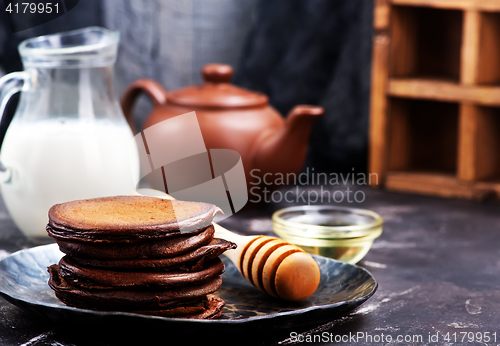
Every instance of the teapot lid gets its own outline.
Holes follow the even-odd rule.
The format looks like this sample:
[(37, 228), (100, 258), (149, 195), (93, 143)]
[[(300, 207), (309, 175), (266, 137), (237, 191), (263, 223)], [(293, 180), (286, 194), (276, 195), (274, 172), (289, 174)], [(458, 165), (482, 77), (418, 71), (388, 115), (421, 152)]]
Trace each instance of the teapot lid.
[(230, 83), (233, 74), (233, 70), (231, 66), (223, 64), (205, 64), (201, 71), (204, 82), (203, 84), (190, 86), (177, 90), (168, 93), (168, 102), (184, 106), (190, 106), (224, 108), (255, 107), (268, 104), (268, 98), (263, 94), (244, 89)]

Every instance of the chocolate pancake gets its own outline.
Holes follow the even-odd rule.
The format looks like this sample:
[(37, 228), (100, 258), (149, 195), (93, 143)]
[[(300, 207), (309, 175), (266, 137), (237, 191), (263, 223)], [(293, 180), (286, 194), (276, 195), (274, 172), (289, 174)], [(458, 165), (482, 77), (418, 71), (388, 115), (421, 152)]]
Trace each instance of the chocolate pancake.
[(174, 257), (193, 250), (209, 243), (213, 239), (214, 231), (213, 224), (203, 229), (197, 234), (178, 234), (177, 236), (164, 240), (146, 241), (130, 243), (117, 243), (117, 244), (105, 242), (78, 242), (57, 238), (55, 239), (61, 251), (68, 255), (76, 257), (98, 259), (112, 259), (165, 258)]
[(163, 310), (174, 307), (187, 306), (192, 303), (203, 298), (208, 294), (215, 292), (220, 286), (223, 279), (219, 276), (204, 283), (197, 285), (177, 287), (170, 289), (156, 289), (144, 290), (122, 289), (87, 289), (75, 286), (64, 279), (60, 274), (58, 265), (51, 265), (48, 269), (50, 274), (49, 285), (55, 292), (57, 298), (66, 304), (75, 307), (102, 310), (129, 311), (140, 311)]
[(119, 311), (162, 316), (189, 318), (215, 318), (221, 315), (224, 301), (212, 294), (221, 286), (224, 265), (218, 256), (225, 251), (237, 247), (234, 243), (220, 239), (214, 239), (215, 230), (212, 221), (216, 213), (222, 211), (214, 205), (194, 202), (174, 201), (142, 196), (118, 196), (69, 202), (56, 205), (49, 210), (49, 222), (46, 228), (49, 235), (55, 239), (61, 251), (66, 254), (58, 263), (49, 267), (50, 278), (48, 284), (63, 303), (74, 307), (108, 311)]
[(215, 278), (221, 275), (224, 271), (225, 267), (220, 259), (216, 258), (206, 262), (201, 270), (194, 272), (171, 271), (167, 272), (124, 272), (84, 267), (76, 264), (68, 256), (64, 256), (59, 263), (59, 273), (62, 278), (69, 283), (74, 286), (82, 288), (95, 289), (134, 288), (141, 289), (168, 288), (177, 286), (194, 285), (198, 285)]
[(124, 270), (161, 271), (176, 269), (186, 271), (199, 270), (203, 262), (217, 257), (227, 250), (236, 248), (236, 244), (223, 239), (213, 238), (211, 242), (192, 251), (173, 257), (157, 259), (133, 259), (113, 260), (75, 257), (71, 258), (73, 262), (80, 265), (119, 270), (126, 271)]
[(208, 203), (167, 200), (153, 197), (139, 196), (116, 196), (68, 202), (54, 205), (49, 211), (49, 220), (47, 231), (52, 237), (66, 240), (100, 242), (133, 242), (140, 240), (167, 238), (173, 234), (188, 234), (211, 225), (214, 216), (221, 211), (218, 207)]
[(205, 299), (198, 301), (190, 306), (182, 307), (176, 307), (169, 309), (161, 310), (139, 311), (133, 311), (136, 313), (166, 317), (177, 318), (202, 319), (214, 319), (220, 317), (222, 313), (222, 310), (225, 304), (224, 300), (212, 294), (208, 294)]

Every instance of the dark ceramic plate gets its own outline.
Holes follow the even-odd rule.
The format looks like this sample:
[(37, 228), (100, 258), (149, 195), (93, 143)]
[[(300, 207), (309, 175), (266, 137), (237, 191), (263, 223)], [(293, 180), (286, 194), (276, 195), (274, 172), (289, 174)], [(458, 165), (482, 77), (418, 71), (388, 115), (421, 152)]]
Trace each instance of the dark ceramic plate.
[(226, 301), (223, 314), (218, 320), (207, 320), (176, 319), (117, 312), (102, 312), (69, 307), (59, 301), (47, 284), (48, 278), (47, 266), (58, 262), (62, 255), (55, 243), (19, 251), (0, 261), (0, 294), (12, 303), (22, 308), (59, 322), (122, 323), (157, 325), (164, 330), (168, 328), (196, 330), (208, 330), (215, 332), (233, 331), (249, 328), (276, 328), (286, 329), (325, 323), (357, 307), (374, 294), (377, 288), (377, 283), (371, 274), (363, 268), (320, 256), (313, 256), (319, 266), (321, 273), (321, 280), (317, 291), (306, 300), (295, 303), (274, 299), (255, 288), (243, 278), (235, 266), (225, 256), (221, 256), (226, 266), (222, 286), (216, 293)]

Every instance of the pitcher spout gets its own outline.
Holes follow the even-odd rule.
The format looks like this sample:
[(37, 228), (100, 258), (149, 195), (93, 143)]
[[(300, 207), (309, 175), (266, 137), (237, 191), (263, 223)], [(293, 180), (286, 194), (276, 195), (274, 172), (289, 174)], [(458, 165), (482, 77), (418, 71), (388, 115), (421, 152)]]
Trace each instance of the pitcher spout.
[(322, 107), (307, 105), (298, 105), (292, 109), (287, 118), (284, 126), (276, 133), (267, 138), (260, 145), (255, 156), (254, 167), (258, 169), (263, 173), (269, 173), (273, 174), (280, 173), (284, 174), (291, 173), (298, 174), (302, 168), (307, 153), (308, 141), (313, 126), (316, 121), (325, 111)]

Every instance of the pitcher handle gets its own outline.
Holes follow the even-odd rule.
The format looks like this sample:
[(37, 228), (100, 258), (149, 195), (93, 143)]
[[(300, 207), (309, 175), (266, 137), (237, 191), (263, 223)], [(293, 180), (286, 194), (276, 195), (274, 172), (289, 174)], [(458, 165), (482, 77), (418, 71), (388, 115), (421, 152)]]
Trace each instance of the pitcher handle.
[(132, 110), (136, 100), (142, 91), (150, 98), (155, 108), (162, 105), (166, 104), (167, 100), (167, 91), (157, 82), (151, 79), (143, 78), (145, 79), (139, 79), (129, 85), (125, 91), (122, 98), (121, 102), (121, 106), (126, 119), (134, 133), (136, 133), (135, 128), (133, 124), (133, 115)]
[[(16, 72), (10, 73), (0, 78), (0, 123), (3, 118), (4, 113), (9, 100), (12, 96), (18, 92), (27, 90), (30, 88), (35, 75), (32, 74), (26, 71)], [(11, 182), (13, 175), (13, 170), (4, 166), (0, 160), (0, 181), (7, 183)]]

